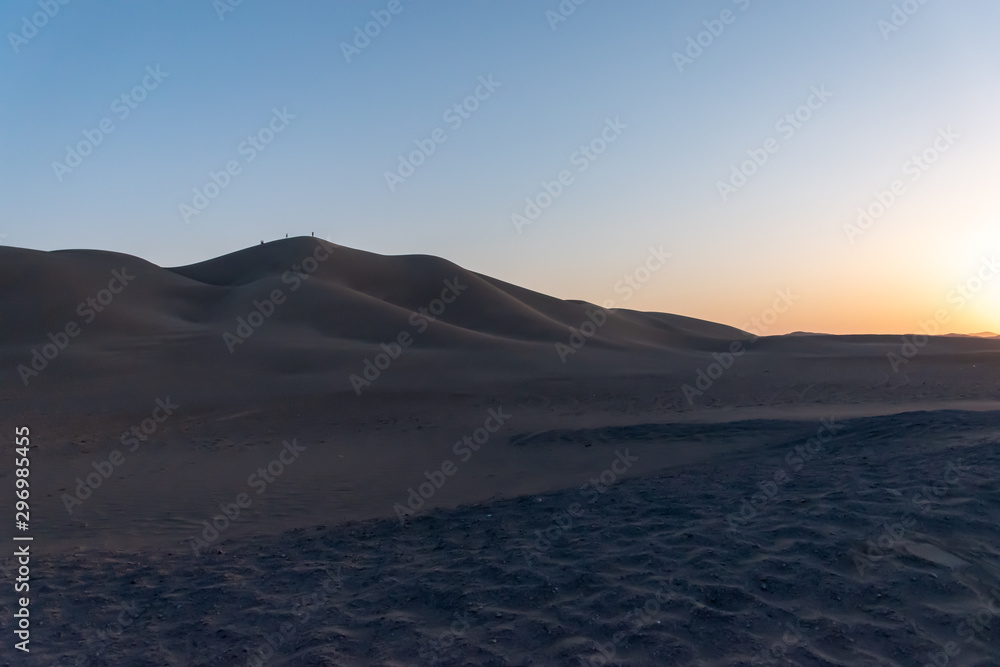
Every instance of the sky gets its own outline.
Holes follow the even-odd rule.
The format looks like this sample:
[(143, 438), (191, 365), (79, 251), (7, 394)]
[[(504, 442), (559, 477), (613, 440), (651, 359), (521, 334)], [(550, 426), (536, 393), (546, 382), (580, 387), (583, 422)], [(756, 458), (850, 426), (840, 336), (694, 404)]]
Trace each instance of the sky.
[(636, 0), (441, 1), (195, 0), (164, 2), (9, 0), (0, 5), (0, 91), (0, 244), (36, 249), (95, 248), (137, 255), (164, 267), (190, 264), (273, 239), (313, 233), (341, 245), (383, 254), (432, 254), (467, 268), (556, 297), (701, 318), (744, 328), (757, 317), (756, 332), (905, 333), (940, 327), (940, 333), (1000, 331), (1000, 167), (1000, 40), (1000, 5), (992, 0), (882, 0), (657, 2)]

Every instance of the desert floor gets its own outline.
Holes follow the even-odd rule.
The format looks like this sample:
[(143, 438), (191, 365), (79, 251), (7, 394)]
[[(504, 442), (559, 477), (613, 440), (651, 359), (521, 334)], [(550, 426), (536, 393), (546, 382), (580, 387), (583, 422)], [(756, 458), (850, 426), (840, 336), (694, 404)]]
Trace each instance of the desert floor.
[[(96, 433), (75, 425), (62, 446), (45, 444), (50, 433), (35, 427), (41, 465), (34, 471), (47, 505), (35, 533), (36, 632), (29, 661), (9, 655), (2, 664), (117, 665), (407, 665), (750, 664), (855, 665), (996, 664), (1000, 656), (1000, 492), (996, 484), (1000, 410), (909, 410), (897, 405), (843, 407), (807, 402), (740, 410), (678, 412), (673, 419), (650, 420), (659, 407), (597, 396), (590, 405), (567, 393), (560, 403), (533, 397), (385, 397), (385, 416), (358, 411), (336, 429), (323, 421), (320, 406), (299, 402), (282, 410), (192, 415), (132, 455), (70, 516), (58, 498), (107, 446)], [(247, 475), (276, 457), (283, 441), (294, 437), (303, 450), (261, 494), (247, 484)], [(492, 407), (511, 418), (464, 462), (451, 445), (481, 425)], [(191, 539), (242, 490), (252, 501), (215, 539), (193, 548)], [(457, 469), (413, 515), (393, 511), (447, 459)]]

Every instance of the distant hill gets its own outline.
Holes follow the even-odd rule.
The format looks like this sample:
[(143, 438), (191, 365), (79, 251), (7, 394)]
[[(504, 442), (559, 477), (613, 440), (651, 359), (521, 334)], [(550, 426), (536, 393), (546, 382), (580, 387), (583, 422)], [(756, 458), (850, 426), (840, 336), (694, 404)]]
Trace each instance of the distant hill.
[(978, 333), (967, 334), (955, 333), (949, 333), (944, 335), (955, 337), (962, 337), (985, 338), (1000, 338), (1000, 335), (992, 332), (980, 332)]
[[(189, 266), (163, 268), (135, 256), (96, 250), (35, 251), (0, 245), (0, 365), (4, 400), (38, 399), (40, 405), (57, 391), (77, 401), (119, 409), (133, 400), (145, 403), (158, 396), (278, 396), (355, 394), (361, 377), (363, 391), (396, 391), (433, 388), (457, 392), (524, 380), (559, 382), (581, 378), (660, 378), (660, 392), (679, 392), (683, 384), (698, 381), (702, 391), (725, 373), (727, 382), (799, 367), (806, 359), (831, 361), (824, 374), (838, 372), (846, 359), (864, 360), (864, 368), (888, 366), (887, 355), (900, 350), (899, 336), (817, 334), (805, 332), (759, 338), (733, 327), (679, 315), (621, 309), (607, 311), (587, 302), (558, 299), (468, 270), (442, 258), (424, 255), (382, 256), (304, 236), (258, 245)], [(958, 335), (934, 343), (941, 353), (996, 354), (997, 341)]]

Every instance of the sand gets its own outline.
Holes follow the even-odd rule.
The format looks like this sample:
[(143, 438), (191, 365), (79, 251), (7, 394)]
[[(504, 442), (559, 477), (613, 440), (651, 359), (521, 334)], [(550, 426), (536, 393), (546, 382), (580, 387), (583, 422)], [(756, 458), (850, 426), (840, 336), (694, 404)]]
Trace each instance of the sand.
[[(137, 258), (99, 251), (38, 252), (0, 246), (0, 362), (5, 370), (0, 417), (5, 434), (26, 423), (32, 430), (32, 652), (23, 656), (6, 638), (0, 664), (183, 665), (689, 665), (991, 665), (1000, 662), (1000, 577), (996, 449), (1000, 442), (1000, 341), (986, 337), (932, 336), (895, 370), (887, 355), (904, 353), (900, 336), (754, 336), (726, 326), (673, 315), (617, 310), (550, 298), (427, 256), (382, 257), (308, 238), (272, 242), (189, 267), (161, 268)], [(0, 489), (13, 489), (13, 471), (3, 468)], [(7, 638), (13, 605), (0, 612)], [(12, 527), (3, 521), (0, 537), (11, 543)]]

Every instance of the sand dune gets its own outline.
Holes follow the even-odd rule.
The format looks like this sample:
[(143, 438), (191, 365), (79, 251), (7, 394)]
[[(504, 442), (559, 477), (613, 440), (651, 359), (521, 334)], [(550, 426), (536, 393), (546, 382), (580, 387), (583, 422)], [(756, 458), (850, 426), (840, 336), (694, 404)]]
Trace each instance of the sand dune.
[[(445, 260), (424, 256), (385, 257), (300, 237), (254, 247), (196, 265), (167, 269), (123, 255), (93, 251), (40, 252), (0, 247), (0, 282), (4, 287), (1, 310), (19, 315), (6, 318), (0, 358), (5, 368), (22, 368), (15, 380), (31, 392), (41, 385), (47, 393), (80, 392), (80, 377), (88, 377), (89, 392), (101, 392), (102, 382), (125, 376), (142, 377), (153, 394), (180, 385), (195, 387), (219, 383), (219, 393), (242, 393), (259, 373), (285, 376), (307, 391), (352, 391), (349, 376), (402, 335), (411, 342), (405, 353), (379, 381), (377, 389), (436, 382), (429, 369), (447, 367), (442, 355), (479, 372), (477, 384), (494, 373), (497, 378), (607, 374), (629, 358), (620, 371), (627, 374), (655, 359), (662, 367), (695, 350), (723, 350), (730, 340), (747, 340), (749, 335), (729, 327), (682, 317), (624, 311), (606, 313), (589, 304), (559, 300), (467, 271)], [(45, 372), (36, 377), (30, 364), (54, 335), (58, 338), (68, 325), (79, 332), (51, 363), (34, 360)], [(586, 330), (587, 359), (560, 357), (555, 344), (572, 345), (571, 327)], [(454, 384), (459, 378), (446, 375), (440, 383)], [(125, 287), (113, 272), (125, 272)], [(122, 397), (94, 397), (104, 402)]]
[[(85, 285), (101, 286), (115, 266), (128, 267), (137, 277), (127, 293), (128, 308), (110, 309), (102, 324), (122, 335), (141, 336), (170, 323), (174, 331), (220, 332), (233, 328), (233, 320), (250, 312), (254, 300), (264, 301), (277, 288), (290, 298), (268, 321), (279, 325), (261, 330), (262, 337), (296, 343), (281, 326), (313, 327), (307, 334), (320, 335), (330, 343), (341, 341), (376, 343), (386, 340), (386, 332), (410, 328), (409, 315), (430, 305), (453, 282), (460, 291), (437, 319), (440, 326), (420, 340), (426, 344), (501, 344), (507, 342), (554, 342), (566, 339), (566, 328), (582, 324), (595, 305), (559, 300), (462, 269), (450, 262), (430, 256), (385, 257), (308, 238), (294, 238), (254, 247), (194, 265), (165, 270), (138, 259), (110, 253), (71, 251), (40, 257), (35, 252), (4, 248), (5, 281), (25, 299), (46, 301), (45, 314), (67, 312), (88, 294)], [(612, 344), (643, 343), (657, 347), (705, 338), (746, 338), (745, 334), (729, 327), (682, 317), (623, 312), (601, 327), (591, 342)], [(21, 332), (35, 331), (42, 322), (37, 317), (18, 327)], [(41, 284), (17, 268), (31, 262), (33, 275), (46, 276)], [(154, 310), (161, 316), (151, 322), (149, 316)]]
[[(680, 315), (601, 309), (583, 302), (558, 300), (427, 256), (382, 257), (304, 237), (260, 245), (191, 266), (164, 268), (128, 255), (95, 251), (40, 252), (0, 246), (0, 362), (4, 370), (0, 428), (31, 424), (34, 536), (46, 613), (37, 664), (248, 665), (285, 621), (292, 625), (266, 664), (601, 665), (602, 652), (627, 665), (711, 664), (922, 665), (953, 641), (952, 666), (997, 664), (998, 619), (969, 635), (961, 623), (984, 608), (997, 581), (995, 464), (1000, 406), (1000, 341), (978, 336), (934, 336), (909, 355), (900, 336), (812, 334), (764, 337)], [(940, 479), (958, 458), (963, 482), (914, 506), (913, 497)], [(253, 501), (213, 539), (204, 530), (243, 492)], [(137, 604), (126, 628), (104, 632), (125, 602)], [(116, 451), (124, 460), (87, 492), (90, 481)], [(875, 551), (883, 526), (906, 520), (903, 531)], [(823, 427), (833, 436), (810, 454)], [(13, 488), (5, 467), (0, 487)]]
[[(747, 368), (749, 358), (774, 353), (815, 359), (837, 357), (864, 360), (872, 375), (876, 360), (899, 348), (898, 336), (783, 336), (757, 339), (737, 329), (681, 316), (623, 310), (607, 313), (588, 303), (559, 300), (462, 269), (446, 260), (425, 256), (384, 257), (309, 238), (295, 238), (268, 243), (187, 267), (161, 268), (135, 257), (96, 251), (65, 251), (45, 253), (0, 246), (0, 312), (5, 314), (0, 360), (4, 368), (30, 368), (33, 355), (68, 326), (77, 325), (80, 333), (48, 364), (38, 377), (15, 374), (13, 384), (50, 393), (79, 392), (83, 376), (98, 402), (128, 400), (128, 396), (101, 393), (118, 377), (143, 378), (151, 393), (212, 385), (220, 390), (204, 398), (214, 402), (220, 393), (245, 399), (262, 372), (289, 392), (295, 386), (305, 393), (353, 391), (349, 378), (385, 345), (407, 335), (412, 343), (370, 390), (433, 385), (460, 388), (474, 375), (474, 384), (532, 378), (631, 376), (644, 373), (685, 375), (713, 362), (712, 353), (724, 353), (737, 341), (749, 351), (739, 364)], [(989, 358), (998, 350), (994, 341), (938, 337), (921, 353), (928, 360), (942, 354)], [(125, 271), (128, 284), (117, 294), (110, 293), (115, 273)], [(261, 326), (239, 325), (242, 317)], [(283, 303), (270, 303), (278, 293)], [(99, 299), (92, 308), (86, 299)], [(101, 295), (111, 300), (102, 307)]]

